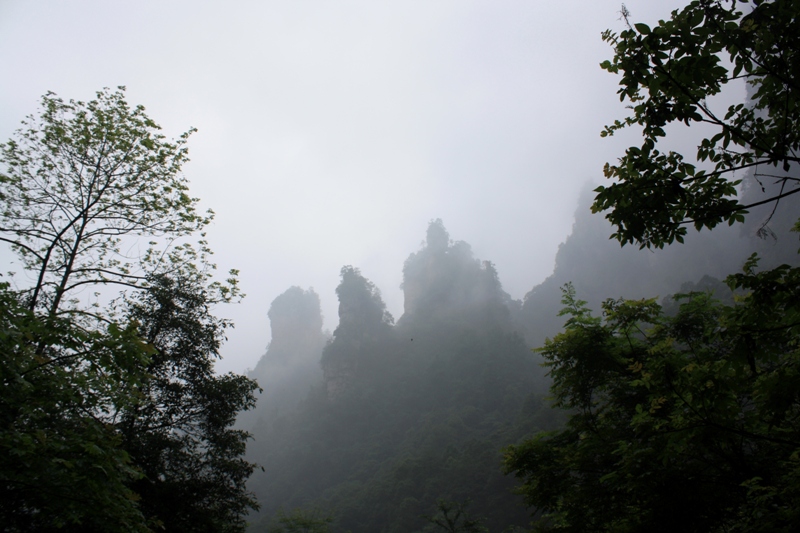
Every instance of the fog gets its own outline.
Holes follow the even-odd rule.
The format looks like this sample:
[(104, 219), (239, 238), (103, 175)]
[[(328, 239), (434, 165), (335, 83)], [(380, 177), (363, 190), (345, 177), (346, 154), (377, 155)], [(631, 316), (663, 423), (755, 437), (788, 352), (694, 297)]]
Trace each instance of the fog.
[[(620, 156), (635, 132), (602, 141), (598, 135), (603, 126), (626, 112), (616, 95), (617, 79), (598, 68), (612, 51), (599, 37), (604, 29), (623, 30), (618, 0), (591, 2), (324, 2), (131, 2), (3, 0), (0, 4), (0, 54), (5, 82), (0, 87), (0, 140), (8, 139), (23, 117), (37, 111), (40, 97), (49, 90), (66, 99), (90, 100), (99, 88), (125, 85), (130, 104), (142, 104), (170, 138), (197, 126), (189, 143), (192, 161), (183, 168), (194, 195), (217, 214), (208, 236), (220, 271), (240, 269), (244, 302), (216, 310), (236, 323), (217, 369), (239, 371), (254, 367), (271, 339), (267, 313), (273, 300), (292, 286), (311, 288), (320, 296), (325, 330), (336, 329), (338, 302), (334, 292), (342, 265), (353, 265), (380, 289), (389, 312), (397, 319), (403, 315), (402, 266), (409, 254), (419, 250), (430, 220), (442, 218), (452, 239), (468, 241), (476, 257), (493, 262), (505, 291), (516, 300), (551, 274), (558, 245), (569, 235), (579, 194), (587, 182), (601, 182), (603, 164)], [(684, 2), (625, 2), (635, 21), (653, 22)]]

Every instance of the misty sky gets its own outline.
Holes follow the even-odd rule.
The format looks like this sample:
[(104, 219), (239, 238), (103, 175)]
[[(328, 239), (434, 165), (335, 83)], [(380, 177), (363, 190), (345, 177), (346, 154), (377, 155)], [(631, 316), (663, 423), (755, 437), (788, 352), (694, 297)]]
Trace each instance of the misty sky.
[[(67, 99), (90, 100), (101, 87), (127, 86), (128, 102), (143, 105), (169, 138), (197, 126), (189, 143), (192, 161), (183, 168), (194, 194), (217, 213), (208, 237), (221, 272), (238, 267), (246, 298), (240, 305), (221, 307), (216, 313), (236, 321), (217, 369), (241, 371), (254, 366), (270, 340), (266, 313), (272, 300), (292, 285), (315, 288), (321, 297), (326, 328), (333, 330), (337, 322), (336, 287), (342, 265), (353, 265), (378, 286), (395, 319), (402, 315), (402, 265), (407, 256), (420, 248), (429, 219), (442, 218), (452, 238), (469, 242), (478, 258), (494, 261), (506, 291), (518, 299), (551, 273), (558, 244), (569, 234), (579, 191), (589, 181), (601, 183), (603, 163), (619, 157), (636, 136), (600, 139), (601, 126), (625, 115), (616, 93), (618, 79), (599, 68), (600, 61), (611, 58), (611, 48), (599, 38), (603, 29), (623, 30), (619, 1), (348, 1), (71, 1), (0, 0), (0, 140), (7, 140), (24, 116), (36, 112), (41, 95), (50, 90)], [(686, 1), (627, 0), (633, 20), (653, 23)]]

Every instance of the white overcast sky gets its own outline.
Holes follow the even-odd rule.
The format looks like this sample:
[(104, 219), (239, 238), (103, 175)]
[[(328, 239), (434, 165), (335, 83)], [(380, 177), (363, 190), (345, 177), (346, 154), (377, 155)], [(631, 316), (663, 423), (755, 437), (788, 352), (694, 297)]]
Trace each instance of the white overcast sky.
[[(239, 371), (254, 366), (269, 341), (268, 305), (289, 286), (314, 287), (321, 297), (326, 328), (333, 330), (338, 322), (335, 290), (342, 265), (353, 265), (378, 286), (396, 319), (402, 314), (402, 265), (407, 256), (420, 248), (429, 219), (442, 218), (453, 239), (470, 242), (477, 257), (495, 263), (505, 290), (518, 299), (551, 273), (557, 248), (570, 232), (579, 191), (588, 182), (602, 182), (602, 164), (619, 156), (636, 137), (600, 139), (601, 127), (626, 112), (616, 95), (617, 79), (597, 66), (612, 53), (599, 36), (604, 29), (623, 30), (619, 0), (515, 1), (429, 0), (375, 1), (90, 1), (0, 0), (0, 140), (8, 140), (24, 116), (36, 112), (41, 95), (50, 90), (67, 99), (90, 100), (99, 88), (126, 85), (130, 104), (142, 104), (170, 138), (196, 126), (190, 145), (191, 162), (184, 167), (193, 194), (217, 214), (208, 236), (221, 272), (238, 267), (246, 300), (216, 311), (236, 321), (217, 369)], [(653, 23), (686, 1), (626, 0), (635, 21)]]

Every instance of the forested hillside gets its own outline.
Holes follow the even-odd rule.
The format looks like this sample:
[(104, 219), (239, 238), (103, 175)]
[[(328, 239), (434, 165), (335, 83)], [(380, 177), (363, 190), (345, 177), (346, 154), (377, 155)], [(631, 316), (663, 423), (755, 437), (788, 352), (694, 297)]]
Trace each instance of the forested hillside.
[[(511, 491), (514, 480), (504, 477), (500, 469), (503, 446), (557, 425), (559, 418), (543, 401), (547, 388), (538, 356), (531, 352), (511, 318), (509, 307), (515, 305), (502, 289), (491, 263), (476, 260), (465, 242), (452, 242), (440, 220), (430, 224), (425, 247), (410, 256), (404, 267), (405, 314), (397, 324), (386, 310), (377, 288), (352, 267), (343, 267), (338, 292), (340, 322), (332, 338), (317, 355), (323, 373), (314, 384), (300, 379), (295, 384), (308, 395), (291, 409), (276, 409), (264, 400), (270, 393), (267, 387), (258, 409), (248, 456), (266, 469), (252, 478), (250, 486), (263, 505), (256, 531), (267, 529), (279, 509), (321, 509), (335, 517), (336, 530), (417, 532), (427, 524), (422, 514), (435, 514), (437, 500), (472, 501), (469, 511), (486, 518), (492, 530), (528, 523), (527, 512)], [(252, 376), (270, 359), (274, 347), (287, 339), (277, 336)]]
[(427, 525), (422, 516), (435, 514), (437, 499), (467, 502), (473, 515), (484, 517), (491, 531), (528, 524), (531, 515), (512, 491), (514, 481), (501, 475), (501, 448), (540, 431), (555, 428), (565, 418), (545, 400), (550, 384), (540, 356), (531, 350), (562, 330), (565, 319), (560, 315), (563, 284), (572, 282), (578, 295), (597, 308), (606, 297), (667, 297), (678, 291), (725, 286), (718, 280), (741, 269), (749, 252), (760, 249), (768, 264), (793, 256), (796, 237), (787, 231), (796, 212), (788, 209), (768, 225), (774, 233), (764, 240), (750, 228), (735, 227), (689, 236), (685, 244), (653, 252), (619, 245), (608, 239), (611, 225), (589, 211), (589, 191), (580, 200), (572, 233), (560, 248), (553, 275), (528, 293), (521, 303), (504, 292), (492, 262), (476, 260), (466, 242), (451, 240), (441, 220), (430, 222), (424, 247), (409, 256), (403, 268), (404, 313), (396, 323), (386, 310), (378, 289), (353, 267), (343, 267), (339, 289), (339, 326), (325, 346), (317, 294), (294, 287), (276, 299), (269, 311), (274, 340), (251, 374), (264, 388), (258, 408), (245, 419), (254, 435), (248, 457), (266, 468), (254, 475), (250, 485), (263, 505), (255, 530), (268, 530), (279, 510), (316, 509), (334, 518), (333, 531), (419, 531)]

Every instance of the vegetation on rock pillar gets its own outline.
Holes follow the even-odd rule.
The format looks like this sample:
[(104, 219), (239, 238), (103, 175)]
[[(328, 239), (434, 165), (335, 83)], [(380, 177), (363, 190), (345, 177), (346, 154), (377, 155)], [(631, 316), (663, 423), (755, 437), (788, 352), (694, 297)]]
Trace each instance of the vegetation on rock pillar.
[(373, 351), (381, 344), (386, 342), (392, 330), (393, 319), (381, 297), (379, 289), (362, 275), (358, 269), (348, 265), (341, 268), (341, 282), (336, 290), (339, 301), (339, 323), (332, 338), (323, 350), (321, 360), (328, 395), (330, 399), (334, 400), (349, 392), (358, 374), (369, 373), (376, 363)]

